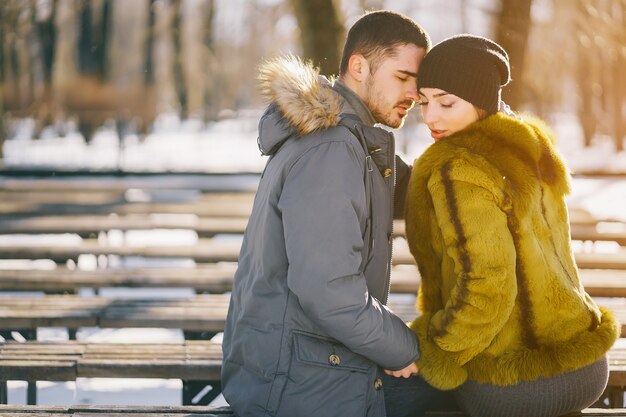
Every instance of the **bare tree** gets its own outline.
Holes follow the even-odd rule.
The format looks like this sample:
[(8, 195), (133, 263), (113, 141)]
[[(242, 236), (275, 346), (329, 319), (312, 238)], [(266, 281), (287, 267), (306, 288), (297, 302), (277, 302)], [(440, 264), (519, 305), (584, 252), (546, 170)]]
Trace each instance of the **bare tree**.
[(624, 29), (626, 22), (625, 14), (626, 2), (622, 0), (603, 0), (599, 1), (577, 0), (576, 14), (574, 18), (576, 31), (578, 37), (577, 50), (578, 54), (577, 83), (579, 94), (578, 116), (583, 130), (585, 146), (589, 146), (596, 135), (600, 134), (613, 137), (616, 152), (624, 150), (624, 136), (626, 132), (624, 117), (624, 102), (626, 98), (626, 84), (623, 73), (626, 51), (624, 47), (626, 40), (626, 33)]
[(384, 5), (384, 1), (382, 0), (359, 0), (359, 4), (361, 8), (363, 11), (376, 10), (382, 9)]
[(339, 11), (333, 0), (290, 0), (300, 29), (304, 57), (311, 60), (315, 65), (319, 67), (322, 74), (329, 75), (338, 73), (340, 61), (340, 50), (345, 30), (339, 15)]
[(209, 67), (211, 56), (211, 34), (213, 11), (213, 0), (183, 0), (180, 11), (183, 24), (179, 26), (180, 35), (180, 62), (183, 75), (183, 86), (186, 98), (185, 113), (187, 117), (199, 117), (204, 118), (209, 84), (209, 77), (205, 76)]
[(511, 76), (514, 82), (503, 90), (504, 100), (514, 108), (520, 108), (524, 101), (525, 84), (523, 78), (523, 74), (526, 57), (527, 46), (531, 23), (530, 13), (532, 0), (501, 0), (501, 7), (496, 24), (496, 40), (509, 54), (511, 69)]
[(611, 70), (612, 81), (613, 81), (611, 110), (613, 115), (613, 134), (616, 152), (620, 152), (624, 150), (624, 137), (626, 134), (626, 121), (624, 117), (624, 106), (626, 98), (626, 82), (624, 79), (624, 64), (626, 64), (626, 31), (624, 28), (626, 25), (626, 1), (622, 0), (614, 0), (609, 4), (610, 8), (608, 12), (612, 12), (609, 16), (611, 23), (611, 47), (610, 51), (612, 61)]

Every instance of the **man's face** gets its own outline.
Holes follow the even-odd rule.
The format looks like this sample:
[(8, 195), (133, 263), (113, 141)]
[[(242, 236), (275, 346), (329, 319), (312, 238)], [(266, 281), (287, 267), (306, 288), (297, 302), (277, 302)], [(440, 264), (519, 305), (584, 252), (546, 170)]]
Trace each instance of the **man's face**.
[(394, 56), (382, 58), (374, 73), (370, 73), (365, 81), (364, 101), (377, 122), (384, 124), (392, 128), (400, 128), (403, 124), (405, 118), (417, 99), (417, 74), (419, 66), (425, 54), (425, 50), (413, 44), (396, 46)]

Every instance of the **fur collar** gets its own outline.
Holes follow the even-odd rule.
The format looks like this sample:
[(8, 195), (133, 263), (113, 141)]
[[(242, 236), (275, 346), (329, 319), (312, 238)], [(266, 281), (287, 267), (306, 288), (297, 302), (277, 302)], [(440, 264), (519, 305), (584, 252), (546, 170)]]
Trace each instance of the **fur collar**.
[(416, 167), (418, 175), (428, 177), (433, 168), (454, 157), (469, 158), (479, 157), (485, 160), (499, 172), (510, 183), (513, 194), (524, 194), (531, 192), (530, 185), (535, 179), (547, 183), (556, 193), (563, 195), (570, 193), (569, 171), (554, 145), (554, 137), (547, 125), (537, 118), (525, 115), (523, 121), (503, 114), (497, 113), (471, 125), (466, 129), (432, 144), (419, 159)]
[(260, 68), (258, 79), (262, 96), (271, 102), (276, 103), (279, 110), (293, 128), (302, 136), (318, 130), (334, 126), (339, 123), (341, 110), (341, 97), (332, 90), (331, 82), (319, 74), (318, 69), (294, 56), (287, 56), (275, 58), (264, 63)]

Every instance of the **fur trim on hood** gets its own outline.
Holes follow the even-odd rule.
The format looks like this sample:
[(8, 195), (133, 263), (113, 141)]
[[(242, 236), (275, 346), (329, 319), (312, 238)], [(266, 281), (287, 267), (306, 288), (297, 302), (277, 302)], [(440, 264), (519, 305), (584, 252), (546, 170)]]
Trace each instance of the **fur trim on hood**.
[(303, 62), (300, 58), (293, 56), (286, 56), (272, 59), (267, 61), (260, 66), (258, 78), (262, 95), (270, 101), (276, 103), (280, 111), (292, 127), (296, 129), (301, 136), (322, 129), (335, 126), (339, 123), (341, 110), (341, 97), (332, 90), (331, 82), (319, 74), (319, 70), (313, 67), (311, 63)]

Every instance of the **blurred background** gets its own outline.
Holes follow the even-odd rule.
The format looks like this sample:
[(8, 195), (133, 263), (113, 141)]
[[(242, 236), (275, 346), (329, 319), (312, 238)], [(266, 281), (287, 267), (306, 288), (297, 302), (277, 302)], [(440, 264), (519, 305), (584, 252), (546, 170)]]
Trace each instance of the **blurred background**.
[[(561, 148), (576, 171), (625, 171), (624, 152), (626, 88), (626, 0), (159, 0), (1, 0), (0, 5), (0, 133), (3, 167), (83, 170), (241, 172), (258, 172), (264, 163), (256, 148), (256, 124), (264, 106), (256, 89), (256, 71), (261, 60), (289, 52), (311, 60), (327, 75), (336, 74), (347, 29), (367, 10), (387, 8), (411, 16), (429, 32), (434, 43), (457, 33), (467, 32), (490, 37), (505, 47), (511, 58), (513, 80), (503, 97), (513, 109), (533, 112), (554, 124)], [(401, 152), (412, 160), (431, 142), (420, 126), (419, 110), (412, 110), (405, 128), (397, 133)]]

